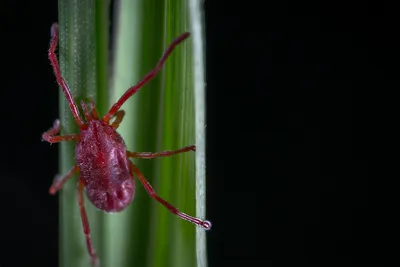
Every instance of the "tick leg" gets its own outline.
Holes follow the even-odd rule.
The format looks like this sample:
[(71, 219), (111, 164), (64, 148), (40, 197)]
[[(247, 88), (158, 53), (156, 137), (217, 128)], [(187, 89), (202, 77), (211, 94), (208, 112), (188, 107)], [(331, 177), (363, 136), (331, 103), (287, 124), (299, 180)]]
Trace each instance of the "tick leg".
[(79, 205), (82, 222), (84, 232), (86, 239), (87, 248), (91, 258), (92, 264), (94, 266), (98, 266), (98, 259), (95, 251), (92, 245), (91, 239), (90, 236), (90, 229), (84, 204), (83, 190), (84, 186), (83, 182), (79, 179), (77, 191), (78, 195), (78, 205)]
[(159, 152), (154, 153), (150, 152), (133, 152), (127, 151), (127, 156), (129, 157), (136, 158), (151, 159), (156, 157), (169, 156), (185, 152), (194, 151), (196, 151), (196, 146), (192, 145), (193, 146), (189, 146), (176, 150), (170, 150)]
[(78, 134), (72, 134), (61, 136), (53, 136), (56, 134), (60, 131), (60, 121), (58, 118), (53, 124), (52, 128), (51, 128), (46, 132), (42, 134), (42, 139), (50, 143), (55, 143), (65, 141), (74, 140), (78, 140), (80, 139), (80, 135)]
[(143, 175), (137, 167), (131, 162), (130, 161), (130, 165), (133, 172), (134, 172), (145, 188), (149, 195), (164, 206), (174, 214), (183, 219), (200, 226), (207, 230), (211, 229), (211, 222), (194, 217), (191, 216), (179, 211), (179, 210), (157, 195), (153, 188), (152, 187), (147, 181)]
[(129, 88), (111, 108), (108, 113), (104, 115), (103, 120), (108, 123), (112, 117), (129, 98), (137, 92), (140, 88), (157, 75), (162, 68), (165, 62), (171, 53), (172, 53), (176, 46), (183, 42), (183, 41), (189, 37), (190, 33), (186, 32), (181, 35), (174, 40), (164, 53), (153, 70), (152, 70), (140, 81), (135, 85)]
[(125, 115), (125, 111), (123, 110), (118, 110), (120, 111), (116, 112), (114, 116), (116, 117), (114, 121), (112, 122), (111, 126), (116, 129), (118, 128), (123, 119)]
[(76, 165), (74, 165), (64, 176), (58, 175), (56, 175), (50, 188), (49, 193), (52, 195), (54, 195), (57, 191), (61, 189), (67, 180), (73, 176), (79, 169), (80, 168)]
[(84, 126), (84, 122), (80, 117), (78, 108), (74, 100), (68, 85), (62, 76), (61, 73), (57, 57), (55, 53), (56, 48), (58, 43), (58, 24), (54, 23), (51, 28), (51, 40), (50, 47), (48, 52), (48, 56), (54, 71), (56, 78), (57, 82), (61, 88), (68, 102), (71, 111), (78, 125), (82, 129)]

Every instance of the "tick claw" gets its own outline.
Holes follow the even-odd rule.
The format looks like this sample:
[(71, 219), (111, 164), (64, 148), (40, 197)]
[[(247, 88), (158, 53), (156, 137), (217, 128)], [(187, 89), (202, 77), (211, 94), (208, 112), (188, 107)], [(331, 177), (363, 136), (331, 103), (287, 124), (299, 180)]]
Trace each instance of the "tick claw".
[(206, 220), (204, 222), (203, 220), (202, 227), (206, 230), (210, 230), (212, 226), (212, 223), (210, 221)]
[(51, 27), (51, 36), (53, 36), (58, 33), (58, 24), (57, 23), (53, 23)]

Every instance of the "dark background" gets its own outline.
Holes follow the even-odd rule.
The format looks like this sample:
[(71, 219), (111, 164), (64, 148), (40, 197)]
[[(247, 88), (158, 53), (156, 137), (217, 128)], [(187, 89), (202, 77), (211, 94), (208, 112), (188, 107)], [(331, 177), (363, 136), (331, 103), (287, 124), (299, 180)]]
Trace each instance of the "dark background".
[[(254, 4), (249, 1), (225, 4), (206, 0), (208, 144), (207, 177), (207, 218), (213, 222), (213, 229), (208, 234), (209, 266), (233, 266), (241, 263), (250, 266), (389, 266), (389, 257), (396, 252), (389, 244), (392, 233), (387, 223), (398, 209), (390, 212), (381, 179), (370, 171), (375, 163), (372, 151), (376, 148), (375, 136), (380, 120), (378, 114), (380, 102), (376, 100), (383, 88), (397, 89), (398, 58), (395, 10), (384, 2), (320, 1), (313, 3), (305, 1), (273, 1), (281, 4)], [(41, 133), (49, 127), (58, 114), (57, 87), (47, 56), (50, 25), (57, 20), (57, 1), (1, 1), (1, 87), (0, 91), (1, 137), (1, 165), (0, 266), (24, 266), (30, 263), (39, 266), (57, 266), (58, 202), (47, 191), (52, 178), (57, 171), (57, 150), (40, 141)]]

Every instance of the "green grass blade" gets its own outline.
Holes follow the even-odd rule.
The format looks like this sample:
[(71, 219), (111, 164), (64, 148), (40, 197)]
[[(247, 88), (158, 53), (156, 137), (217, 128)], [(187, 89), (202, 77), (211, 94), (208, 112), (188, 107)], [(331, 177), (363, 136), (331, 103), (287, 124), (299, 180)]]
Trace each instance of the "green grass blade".
[[(107, 42), (108, 18), (103, 14), (108, 14), (108, 1), (79, 0), (59, 0), (59, 31), (60, 36), (59, 49), (59, 56), (61, 71), (67, 82), (76, 101), (92, 99), (96, 102), (99, 112), (104, 113), (106, 108), (107, 92)], [(71, 179), (60, 192), (60, 266), (71, 267), (88, 266), (90, 261), (87, 251), (76, 196), (76, 179)], [(94, 245), (100, 255), (102, 255), (101, 236), (104, 214), (98, 211), (86, 200), (86, 206)], [(63, 94), (60, 93), (60, 104), (61, 134), (77, 133), (78, 129), (69, 109)], [(75, 142), (62, 142), (60, 146), (60, 173), (64, 174), (75, 164), (74, 157)]]
[[(195, 100), (196, 143), (197, 147), (196, 156), (196, 215), (204, 219), (206, 214), (205, 207), (205, 193), (206, 183), (205, 162), (206, 164), (205, 155), (206, 140), (205, 137), (205, 115), (206, 111), (205, 96), (205, 72), (204, 37), (204, 25), (203, 2), (199, 0), (189, 0), (190, 20), (190, 28), (192, 33), (193, 45), (193, 59), (192, 63), (193, 71), (193, 75), (192, 83), (194, 87), (196, 102)], [(196, 231), (196, 249), (197, 267), (207, 267), (206, 238), (206, 232), (198, 228)]]
[[(204, 87), (204, 78), (197, 75), (202, 65), (197, 63), (193, 48), (202, 47), (202, 37), (196, 39), (199, 44), (192, 46), (194, 39), (190, 39), (178, 47), (168, 61), (162, 73), (123, 105), (123, 109), (128, 113), (118, 130), (125, 139), (128, 149), (132, 151), (155, 151), (174, 149), (193, 144), (199, 140), (200, 157), (193, 153), (187, 153), (167, 158), (134, 161), (159, 195), (183, 211), (192, 215), (196, 215), (196, 183), (202, 187), (198, 190), (200, 203), (200, 216), (204, 218), (204, 141)], [(124, 212), (106, 217), (106, 230), (105, 235), (107, 247), (106, 266), (196, 266), (197, 260), (200, 266), (206, 266), (204, 235), (200, 232), (200, 258), (196, 258), (196, 226), (181, 220), (148, 196), (138, 180), (134, 203)], [(187, 1), (136, 1), (122, 0), (116, 9), (114, 57), (112, 88), (112, 101), (116, 100), (132, 85), (153, 68), (169, 43), (180, 34), (191, 29), (190, 11)], [(196, 117), (195, 109), (203, 113)], [(196, 79), (200, 77), (201, 81), (196, 83)]]
[[(199, 1), (194, 9), (185, 1), (134, 1), (122, 0), (116, 9), (114, 57), (111, 101), (107, 101), (109, 94), (107, 90), (108, 15), (109, 1), (76, 1), (59, 0), (60, 45), (59, 52), (62, 72), (71, 88), (76, 101), (94, 99), (101, 114), (105, 113), (112, 102), (118, 99), (126, 89), (135, 83), (153, 68), (166, 47), (175, 37), (190, 29), (193, 37), (177, 48), (158, 77), (153, 80), (123, 106), (127, 114), (119, 130), (131, 151), (157, 151), (178, 148), (196, 143), (198, 152), (179, 155), (168, 158), (135, 161), (159, 195), (186, 213), (196, 215), (204, 218), (204, 151), (205, 147), (204, 114), (204, 81), (202, 55), (201, 19), (194, 13), (199, 12)], [(94, 245), (98, 252), (102, 266), (197, 266), (206, 266), (204, 230), (198, 228), (196, 244), (196, 227), (178, 218), (148, 196), (141, 184), (137, 182), (135, 201), (126, 211), (116, 214), (108, 215), (94, 209), (91, 203), (86, 201)], [(88, 266), (89, 260), (84, 238), (76, 197), (76, 183), (72, 181), (61, 191), (60, 220), (61, 266)], [(78, 130), (62, 94), (59, 100), (63, 133), (74, 133)], [(73, 164), (74, 143), (61, 144), (60, 158), (61, 172), (65, 173)]]
[[(120, 1), (120, 5), (117, 9), (117, 14), (115, 24), (118, 28), (115, 28), (116, 37), (115, 42), (115, 62), (113, 70), (113, 95), (112, 100), (116, 101), (128, 88), (137, 82), (155, 65), (163, 49), (163, 25), (164, 9), (156, 7), (154, 1)], [(126, 211), (107, 218), (107, 230), (114, 229), (119, 229), (119, 234), (115, 231), (106, 233), (111, 249), (107, 254), (107, 266), (129, 266), (133, 263), (139, 266), (146, 266), (149, 243), (150, 227), (150, 206), (151, 200), (139, 182), (137, 181), (137, 188), (134, 202)], [(124, 138), (128, 149), (135, 151), (156, 151), (160, 88), (161, 80), (158, 76), (127, 102), (123, 107), (126, 112), (125, 119), (118, 130)], [(142, 161), (137, 164), (148, 179), (152, 183), (154, 166), (152, 161)]]

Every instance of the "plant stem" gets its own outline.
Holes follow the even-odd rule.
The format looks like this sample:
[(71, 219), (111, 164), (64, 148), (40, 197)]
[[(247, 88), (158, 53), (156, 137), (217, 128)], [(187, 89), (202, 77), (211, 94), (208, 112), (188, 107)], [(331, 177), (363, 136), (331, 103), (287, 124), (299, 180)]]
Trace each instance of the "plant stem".
[[(81, 0), (59, 0), (59, 23), (60, 35), (59, 54), (61, 69), (76, 101), (93, 99), (101, 115), (105, 114), (111, 103), (116, 100), (130, 87), (154, 67), (165, 49), (174, 38), (190, 29), (192, 37), (176, 48), (160, 74), (123, 105), (126, 115), (118, 131), (124, 139), (129, 151), (158, 151), (178, 148), (193, 144), (197, 144), (197, 151), (153, 160), (134, 160), (136, 164), (160, 196), (185, 213), (205, 218), (205, 128), (204, 77), (202, 17), (199, 1), (189, 0), (166, 1), (120, 0), (116, 8), (115, 33), (111, 91), (108, 91), (108, 60), (109, 1)], [(106, 214), (95, 209), (89, 201), (85, 201), (91, 232), (91, 236), (102, 266), (168, 266), (179, 267), (194, 266), (203, 267), (207, 265), (204, 230), (193, 225), (176, 217), (149, 196), (137, 180), (135, 201), (123, 212), (116, 214)], [(76, 198), (76, 179), (66, 184), (60, 194), (60, 266), (89, 266), (90, 259), (88, 255)], [(62, 134), (76, 133), (78, 129), (62, 94), (60, 98), (60, 113), (62, 125)], [(61, 143), (60, 156), (60, 172), (65, 173), (74, 163), (74, 142)]]
[[(205, 77), (204, 70), (205, 66), (204, 57), (204, 16), (202, 6), (202, 2), (199, 0), (189, 0), (190, 19), (190, 23), (193, 41), (193, 56), (194, 88), (196, 101), (195, 102), (196, 126), (196, 143), (197, 147), (196, 152), (196, 212), (197, 216), (204, 218), (206, 214), (205, 209), (206, 205), (205, 200), (206, 176), (205, 169), (205, 141), (206, 143), (205, 134), (205, 114), (206, 110), (205, 97)], [(196, 249), (197, 267), (207, 267), (206, 234), (202, 229), (196, 229)]]
[[(104, 112), (105, 108), (107, 77), (107, 67), (105, 59), (107, 55), (107, 31), (108, 19), (103, 16), (107, 13), (108, 1), (80, 0), (59, 0), (59, 57), (61, 72), (69, 86), (77, 104), (82, 100), (94, 99), (99, 112)], [(76, 178), (66, 184), (60, 192), (60, 266), (71, 267), (88, 266), (90, 259), (87, 252), (77, 201), (76, 186)], [(104, 215), (94, 209), (92, 205), (86, 200), (85, 204), (87, 211), (94, 245), (99, 255), (102, 255), (101, 238), (102, 223)], [(66, 103), (64, 95), (60, 93), (60, 106), (61, 134), (74, 133), (78, 132), (77, 126)], [(60, 173), (64, 173), (75, 164), (74, 159), (75, 142), (62, 142), (60, 149)]]

